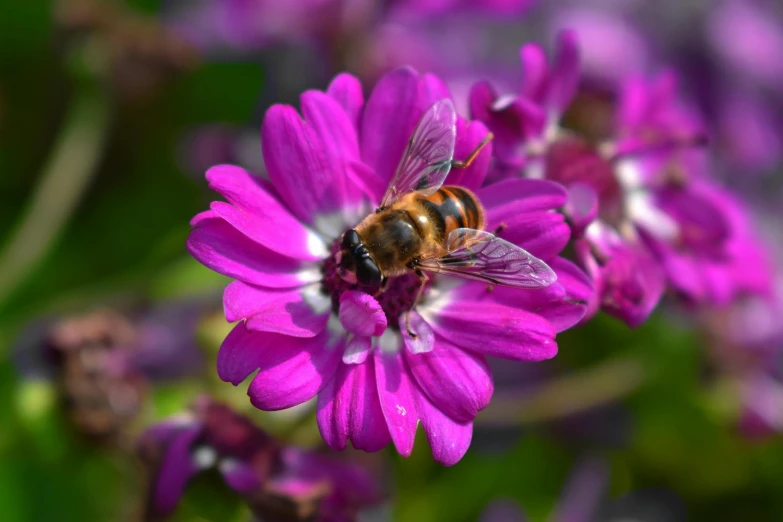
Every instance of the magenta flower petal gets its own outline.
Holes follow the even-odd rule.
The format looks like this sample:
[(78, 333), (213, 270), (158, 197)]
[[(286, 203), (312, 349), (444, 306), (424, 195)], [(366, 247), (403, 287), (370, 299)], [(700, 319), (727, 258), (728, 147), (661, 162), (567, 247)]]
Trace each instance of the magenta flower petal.
[(511, 110), (496, 110), (493, 106), (498, 97), (497, 93), (489, 82), (484, 81), (474, 84), (469, 95), (469, 102), (471, 117), (486, 124), (494, 134), (492, 145), (495, 157), (503, 161), (510, 161), (517, 156), (518, 147), (523, 139), (523, 129), (524, 117)]
[(521, 213), (545, 210), (553, 210), (562, 207), (567, 201), (567, 190), (560, 185), (551, 181), (527, 179), (509, 179), (481, 188), (477, 194), (487, 210), (487, 222), (499, 223), (512, 218)]
[(403, 457), (408, 457), (413, 449), (415, 437), (419, 416), (414, 395), (419, 392), (411, 382), (409, 377), (404, 369), (404, 362), (400, 353), (385, 353), (381, 350), (376, 350), (375, 354), (377, 387), (379, 394), (382, 411), (396, 449)]
[(298, 338), (272, 334), (251, 332), (250, 336), (266, 343), (258, 359), (260, 368), (247, 390), (253, 406), (263, 410), (273, 411), (292, 407), (311, 399), (333, 378), (341, 359), (343, 340), (331, 340), (329, 331), (325, 331), (314, 338)]
[(460, 422), (472, 421), (480, 410), (488, 405), (494, 389), (491, 372), (483, 356), (467, 353), (439, 336), (434, 350), (425, 353), (413, 354), (406, 350), (404, 356), (412, 374), (420, 387), (434, 405), (450, 418)]
[(225, 459), (219, 463), (218, 468), (226, 483), (234, 490), (241, 493), (250, 493), (257, 489), (261, 483), (256, 469), (249, 463), (234, 459)]
[[(315, 90), (311, 90), (302, 94), (300, 98), (301, 110), (306, 122), (310, 125), (319, 137), (328, 154), (333, 158), (342, 158), (348, 160), (359, 160), (359, 147), (356, 127), (351, 120), (350, 116), (340, 104), (326, 93)], [(342, 180), (338, 175), (334, 181)]]
[(535, 100), (541, 100), (545, 93), (547, 87), (549, 74), (549, 67), (546, 55), (543, 49), (538, 44), (525, 44), (520, 51), (520, 58), (523, 75), (523, 81), (521, 91), (522, 96)]
[(554, 212), (529, 212), (517, 214), (517, 216), (501, 222), (493, 221), (487, 227), (490, 231), (502, 223), (507, 226), (498, 234), (504, 239), (520, 246), (535, 256), (545, 260), (554, 259), (566, 246), (571, 236), (568, 224), (562, 214)]
[(580, 262), (593, 280), (595, 285), (595, 295), (590, 307), (588, 318), (601, 306), (608, 312), (623, 320), (631, 326), (637, 326), (647, 319), (662, 297), (666, 284), (665, 274), (659, 262), (642, 242), (623, 238), (612, 228), (597, 220), (586, 230), (586, 241), (581, 240), (575, 241), (575, 250)]
[[(384, 194), (388, 184), (388, 180), (382, 180), (374, 170), (362, 162), (352, 162), (347, 165), (346, 173), (349, 179), (349, 182), (360, 188), (366, 194), (370, 195), (372, 203), (377, 205), (380, 201)], [(359, 219), (363, 218), (364, 216), (359, 217)]]
[(463, 457), (469, 448), (472, 437), (472, 422), (459, 423), (450, 418), (434, 406), (420, 391), (417, 395), (417, 409), (421, 417), (421, 421), (425, 431), (435, 460), (447, 466), (453, 466)]
[[(455, 299), (446, 306), (436, 310), (419, 310), (438, 335), (465, 349), (492, 356), (523, 361), (539, 361), (552, 358), (557, 353), (557, 346), (554, 341), (555, 331), (552, 325), (546, 320), (539, 316), (529, 312), (487, 300), (472, 302), (464, 300), (455, 289)], [(475, 286), (479, 283), (468, 283)]]
[(726, 216), (722, 209), (715, 204), (708, 195), (702, 195), (695, 186), (689, 190), (677, 189), (670, 189), (659, 191), (656, 198), (656, 205), (679, 224), (680, 232), (679, 240), (692, 248), (697, 248), (714, 251), (715, 246), (723, 245), (730, 232)]
[(219, 379), (237, 386), (260, 367), (263, 357), (263, 353), (269, 345), (279, 340), (279, 334), (255, 333), (248, 331), (244, 323), (240, 323), (235, 326), (222, 343), (217, 356), (217, 370)]
[(342, 359), (344, 364), (354, 364), (363, 363), (367, 358), (372, 347), (373, 342), (371, 336), (349, 336)]
[(190, 453), (191, 446), (201, 432), (201, 425), (193, 425), (182, 429), (169, 443), (155, 481), (153, 497), (154, 508), (157, 513), (164, 514), (171, 513), (176, 507), (183, 493), (188, 482), (199, 470)]
[(339, 103), (349, 117), (354, 127), (358, 133), (359, 124), (364, 106), (364, 99), (362, 87), (360, 81), (355, 77), (347, 73), (343, 73), (335, 77), (328, 87), (327, 94)]
[(339, 319), (344, 328), (349, 332), (359, 336), (381, 336), (386, 329), (387, 320), (383, 310), (373, 296), (361, 291), (345, 291), (340, 297)]
[(240, 281), (235, 281), (226, 287), (223, 299), (225, 316), (230, 323), (247, 317), (246, 325), (249, 330), (273, 332), (298, 337), (312, 337), (323, 331), (327, 324), (330, 308), (329, 299), (320, 293), (317, 287), (311, 285), (300, 289), (267, 289), (246, 284)]
[(193, 217), (189, 223), (191, 227), (198, 227), (202, 223), (219, 217), (220, 216), (211, 210), (207, 210), (197, 214)]
[[(345, 186), (344, 167), (333, 161), (334, 155), (327, 147), (318, 131), (326, 131), (305, 121), (293, 107), (282, 105), (274, 105), (267, 111), (262, 126), (262, 146), (265, 164), (271, 181), (288, 208), (304, 223), (313, 225), (317, 215), (338, 212), (344, 203), (355, 203), (345, 200), (347, 187)], [(330, 100), (318, 107), (324, 111), (336, 108), (332, 113), (334, 124), (341, 128), (331, 131), (331, 136), (345, 136), (355, 132), (344, 110), (329, 98), (323, 95), (317, 101)], [(312, 109), (311, 116), (319, 112)]]
[(576, 182), (569, 185), (568, 190), (568, 200), (565, 206), (564, 211), (568, 218), (574, 230), (575, 235), (581, 235), (586, 227), (597, 217), (599, 208), (599, 202), (597, 193), (590, 185), (580, 182)]
[(550, 267), (554, 270), (558, 278), (557, 284), (563, 287), (566, 291), (566, 299), (542, 304), (536, 307), (530, 305), (524, 307), (528, 310), (533, 310), (550, 322), (558, 333), (574, 326), (585, 316), (587, 305), (594, 293), (593, 284), (585, 273), (573, 263), (563, 258), (557, 258), (549, 262)]
[(420, 76), (416, 112), (414, 125), (422, 113), (434, 103), (439, 100), (446, 98), (452, 99), (451, 94), (445, 82), (435, 75), (427, 73)]
[[(489, 142), (482, 150), (469, 167), (465, 168), (453, 168), (450, 172), (445, 184), (454, 185), (460, 185), (474, 191), (479, 189), (483, 183), (492, 157), (492, 142)], [(489, 132), (484, 124), (480, 122), (468, 122), (458, 117), (457, 128), (457, 140), (455, 146), (454, 158), (459, 161), (465, 160), (487, 136)]]
[(662, 297), (666, 286), (665, 275), (658, 264), (644, 245), (629, 244), (619, 245), (613, 250), (611, 259), (601, 268), (597, 291), (604, 309), (608, 312), (622, 319), (631, 327), (639, 326), (648, 318)]
[(391, 439), (383, 414), (374, 380), (374, 359), (370, 358), (360, 364), (340, 364), (336, 375), (319, 394), (317, 408), (317, 422), (324, 440), (332, 449), (341, 450), (345, 448), (349, 439), (354, 447), (366, 451), (378, 451), (389, 443)]
[(293, 217), (287, 209), (261, 185), (261, 181), (239, 167), (224, 165), (214, 167), (206, 173), (211, 188), (225, 197), (231, 203), (213, 202), (210, 209), (252, 240), (280, 254), (303, 260), (319, 260), (327, 254), (322, 241)]
[(556, 283), (545, 288), (521, 292), (512, 288), (497, 287), (490, 293), (478, 285), (465, 285), (454, 298), (476, 303), (481, 306), (486, 302), (495, 302), (530, 312), (550, 323), (555, 332), (561, 332), (579, 323), (585, 315), (588, 303), (593, 295), (593, 285), (585, 273), (571, 262), (561, 258), (556, 258), (548, 262), (559, 278)]
[(190, 233), (187, 243), (187, 249), (192, 256), (207, 267), (223, 275), (249, 283), (270, 288), (292, 288), (320, 280), (321, 275), (318, 270), (292, 258), (278, 254), (259, 244), (254, 242), (219, 217), (207, 217), (199, 221), (199, 225)]
[(319, 431), (325, 443), (331, 448), (338, 451), (344, 450), (347, 446), (351, 424), (352, 403), (354, 390), (354, 368), (361, 365), (353, 365), (339, 364), (334, 377), (327, 383), (318, 395), (316, 410), (316, 418)]
[(580, 60), (576, 34), (572, 31), (566, 30), (558, 34), (557, 49), (557, 55), (553, 69), (546, 101), (558, 114), (562, 114), (575, 96), (580, 81)]
[(416, 112), (419, 94), (419, 76), (412, 68), (399, 68), (385, 75), (377, 84), (367, 102), (362, 116), (360, 142), (363, 161), (374, 170), (386, 185), (389, 181), (401, 158), (418, 116)]
[(469, 97), (470, 111), (472, 118), (485, 123), (494, 136), (492, 144), (494, 157), (497, 163), (495, 170), (499, 168), (507, 172), (509, 176), (518, 175), (524, 164), (524, 151), (523, 141), (529, 137), (540, 135), (546, 123), (546, 114), (543, 108), (526, 97), (498, 97), (493, 87), (487, 82), (480, 82), (472, 86)]

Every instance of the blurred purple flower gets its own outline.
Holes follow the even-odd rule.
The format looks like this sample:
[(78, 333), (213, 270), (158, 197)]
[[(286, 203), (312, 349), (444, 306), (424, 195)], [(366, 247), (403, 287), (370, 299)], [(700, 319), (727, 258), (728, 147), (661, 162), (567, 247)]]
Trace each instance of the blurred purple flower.
[[(412, 316), (412, 326), (421, 333), (418, 340), (400, 334), (400, 324), (419, 284), (414, 274), (394, 278), (379, 299), (341, 280), (334, 259), (341, 234), (356, 224), (378, 204), (422, 112), (436, 100), (451, 97), (439, 79), (403, 67), (384, 76), (365, 103), (359, 81), (350, 75), (337, 76), (326, 92), (308, 91), (301, 96), (303, 119), (293, 107), (278, 105), (268, 110), (262, 128), (262, 148), (270, 182), (258, 179), (237, 167), (219, 166), (207, 173), (210, 186), (229, 201), (212, 203), (210, 210), (195, 217), (188, 247), (193, 256), (208, 267), (237, 280), (227, 287), (224, 296), (226, 319), (240, 322), (225, 340), (217, 358), (220, 378), (237, 385), (259, 369), (247, 390), (253, 404), (263, 410), (285, 409), (317, 396), (318, 424), (325, 441), (334, 449), (345, 449), (349, 439), (358, 450), (377, 451), (392, 441), (401, 455), (410, 455), (418, 422), (422, 423), (437, 461), (450, 465), (459, 461), (470, 445), (473, 417), (489, 403), (494, 386), (484, 355), (527, 361), (547, 360), (556, 354), (555, 334), (579, 322), (591, 289), (585, 276), (574, 265), (557, 256), (568, 240), (568, 227), (555, 209), (565, 204), (566, 192), (554, 183), (538, 180), (511, 180), (483, 187), (491, 152), (483, 151), (468, 169), (453, 170), (446, 182), (474, 189), (486, 208), (488, 229), (507, 224), (503, 237), (546, 261), (558, 274), (558, 282), (544, 289), (530, 291), (498, 287), (489, 293), (485, 285), (436, 276)], [(458, 120), (455, 157), (464, 157), (488, 135), (483, 124)]]
[(739, 428), (744, 435), (751, 438), (762, 438), (783, 433), (783, 367), (783, 362), (779, 361), (775, 372), (765, 371), (758, 371), (746, 377), (741, 385), (740, 398), (742, 410), (739, 420)]
[[(208, 56), (234, 58), (271, 50), (273, 55), (282, 47), (305, 46), (310, 54), (319, 56), (320, 74), (317, 82), (323, 82), (323, 76), (345, 70), (356, 74), (364, 81), (373, 84), (389, 70), (405, 65), (442, 74), (469, 71), (493, 57), (487, 26), (504, 25), (519, 20), (536, 0), (428, 0), (422, 1), (400, 0), (296, 0), (292, 2), (233, 0), (201, 0), (197, 2), (170, 2), (168, 17), (171, 25), (184, 35)], [(300, 68), (295, 74), (315, 76), (313, 68), (302, 62), (292, 66)]]
[(618, 82), (631, 75), (642, 74), (647, 70), (652, 60), (649, 41), (638, 24), (624, 13), (614, 11), (604, 2), (600, 8), (594, 1), (592, 7), (586, 2), (581, 2), (578, 7), (568, 7), (556, 6), (549, 18), (549, 34), (556, 35), (565, 28), (576, 33), (580, 46), (581, 65), (584, 76), (590, 79)]
[(362, 18), (370, 15), (375, 6), (373, 0), (289, 0), (282, 2), (271, 0), (199, 0), (195, 2), (182, 3), (170, 2), (169, 10), (170, 26), (203, 50), (226, 48), (244, 51), (263, 48), (281, 41), (291, 42), (318, 41), (333, 37), (337, 32), (346, 30), (360, 23)]
[(734, 383), (739, 401), (740, 410), (738, 423), (741, 433), (750, 438), (762, 438), (783, 432), (783, 324), (780, 320), (783, 309), (783, 280), (778, 275), (778, 283), (772, 293), (765, 295), (748, 295), (733, 303), (731, 307), (706, 311), (702, 314), (713, 362), (722, 376)]
[[(588, 458), (580, 461), (574, 466), (556, 504), (547, 520), (554, 522), (616, 522), (622, 520), (644, 522), (678, 522), (686, 520), (683, 504), (676, 496), (665, 490), (641, 490), (632, 492), (610, 501), (607, 498), (609, 482), (609, 468), (604, 461), (593, 458)], [(486, 509), (480, 518), (480, 522), (523, 522), (527, 520), (522, 510), (515, 502), (508, 500), (496, 500)]]
[(184, 493), (188, 482), (197, 474), (214, 467), (219, 471), (228, 486), (246, 499), (255, 513), (264, 519), (337, 521), (350, 520), (359, 508), (381, 502), (381, 495), (375, 478), (364, 469), (350, 463), (334, 460), (310, 450), (282, 446), (246, 418), (237, 414), (226, 406), (204, 396), (197, 400), (190, 412), (166, 420), (148, 429), (139, 441), (139, 453), (152, 466), (153, 474), (147, 506), (148, 515), (154, 517), (164, 516), (173, 512)]
[(168, 302), (134, 315), (122, 314), (112, 310), (98, 310), (82, 315), (35, 321), (17, 340), (12, 350), (15, 367), (26, 379), (51, 379), (57, 387), (62, 402), (78, 430), (89, 437), (109, 442), (122, 442), (130, 433), (130, 427), (143, 407), (148, 387), (157, 381), (194, 377), (203, 372), (205, 359), (196, 342), (195, 327), (209, 306), (203, 299), (187, 302)]
[(208, 55), (228, 57), (273, 49), (283, 46), (306, 45), (310, 53), (320, 56), (320, 61), (327, 64), (326, 73), (347, 69), (357, 72), (363, 78), (373, 82), (390, 69), (402, 65), (426, 66), (433, 58), (429, 52), (429, 43), (401, 20), (412, 17), (419, 21), (429, 10), (423, 7), (392, 9), (397, 4), (374, 0), (297, 0), (282, 2), (275, 0), (201, 0), (197, 2), (172, 2), (167, 16), (172, 27)]
[(216, 308), (217, 295), (209, 298), (191, 298), (186, 301), (173, 301), (161, 303), (147, 309), (137, 322), (130, 364), (152, 381), (162, 381), (200, 375), (204, 371), (206, 358), (197, 345), (196, 332), (199, 323), (207, 312)]
[[(549, 519), (553, 522), (590, 522), (594, 521), (606, 490), (608, 481), (608, 468), (603, 462), (593, 459), (585, 459), (575, 466), (562, 492), (553, 514)], [(480, 518), (480, 522), (523, 522), (527, 520), (521, 509), (512, 502), (508, 501), (495, 501), (487, 509)]]
[(520, 506), (514, 501), (504, 499), (502, 500), (494, 500), (482, 513), (479, 522), (526, 522), (528, 520)]
[[(747, 180), (751, 182), (750, 176), (774, 167), (783, 159), (783, 118), (779, 104), (783, 99), (778, 100), (778, 109), (757, 94), (743, 92), (737, 89), (714, 87), (717, 92), (716, 96), (719, 100), (713, 114), (717, 137), (726, 166), (731, 170), (730, 176), (739, 168), (743, 169)], [(721, 78), (715, 78), (712, 83), (718, 82)]]
[[(473, 86), (470, 103), (472, 116), (485, 123), (495, 134), (496, 177), (522, 176), (554, 180), (569, 188), (569, 202), (564, 209), (572, 226), (577, 258), (595, 281), (596, 293), (590, 308), (593, 312), (600, 307), (634, 326), (642, 323), (654, 309), (668, 283), (690, 302), (725, 304), (743, 292), (762, 292), (770, 285), (764, 250), (752, 231), (745, 210), (729, 194), (709, 181), (706, 155), (690, 149), (704, 140), (698, 118), (677, 100), (677, 82), (673, 74), (663, 74), (650, 81), (634, 77), (623, 81), (614, 97), (616, 104), (609, 137), (585, 135), (561, 127), (566, 114), (574, 101), (580, 81), (579, 54), (574, 33), (566, 31), (559, 35), (557, 56), (550, 67), (541, 48), (532, 44), (522, 47), (521, 56), (525, 78), (518, 96), (499, 96), (486, 81)], [(749, 277), (748, 265), (755, 266)]]
[[(697, 100), (704, 101), (703, 113), (715, 124), (723, 155), (730, 167), (740, 167), (752, 174), (777, 166), (783, 158), (783, 99), (779, 86), (783, 76), (783, 12), (775, 2), (730, 0), (722, 0), (710, 11), (706, 20), (703, 46), (691, 61), (696, 67), (683, 67), (684, 72), (694, 71), (691, 80), (695, 84)], [(725, 36), (728, 29), (734, 37), (729, 40)]]
[(538, 0), (392, 0), (387, 2), (394, 9), (410, 13), (415, 13), (421, 15), (435, 16), (459, 12), (477, 13), (494, 15), (507, 16), (519, 15), (531, 7)]
[[(778, 89), (783, 77), (783, 21), (777, 16), (770, 2), (751, 0), (722, 0), (711, 10), (707, 23), (707, 38), (712, 47), (729, 68), (752, 80)], [(726, 37), (733, 34), (733, 38)]]

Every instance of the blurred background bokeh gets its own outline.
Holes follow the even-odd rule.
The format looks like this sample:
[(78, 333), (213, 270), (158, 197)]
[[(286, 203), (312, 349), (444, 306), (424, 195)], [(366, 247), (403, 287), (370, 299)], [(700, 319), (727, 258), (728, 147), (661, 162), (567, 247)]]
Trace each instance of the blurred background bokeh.
[[(683, 100), (708, 130), (715, 177), (749, 203), (758, 231), (774, 257), (783, 254), (783, 7), (778, 1), (712, 0), (393, 1), (371, 0), (9, 0), (0, 10), (0, 398), (0, 518), (4, 521), (126, 521), (164, 518), (150, 512), (149, 498), (162, 451), (141, 434), (161, 420), (188, 410), (207, 440), (216, 429), (204, 413), (206, 396), (228, 405), (278, 442), (260, 444), (252, 455), (275, 455), (283, 445), (319, 452), (322, 444), (310, 404), (277, 414), (260, 412), (251, 407), (243, 390), (221, 382), (214, 371), (217, 349), (230, 328), (223, 318), (220, 297), (227, 280), (193, 261), (184, 248), (191, 218), (212, 200), (202, 173), (211, 165), (229, 162), (263, 174), (258, 128), (265, 109), (274, 102), (295, 103), (306, 88), (323, 89), (337, 72), (347, 70), (362, 78), (366, 91), (385, 70), (405, 63), (444, 77), (464, 111), (470, 84), (485, 77), (513, 92), (519, 81), (519, 46), (534, 40), (551, 49), (557, 31), (567, 27), (579, 34), (585, 79), (604, 86), (624, 75), (675, 72)], [(476, 418), (472, 449), (454, 468), (434, 463), (422, 436), (408, 460), (388, 448), (380, 453), (339, 455), (373, 476), (380, 496), (361, 505), (362, 520), (436, 521), (515, 520), (552, 521), (783, 521), (783, 315), (783, 304), (773, 298), (743, 298), (722, 309), (693, 309), (667, 297), (650, 320), (635, 330), (605, 314), (560, 336), (557, 358), (539, 364), (494, 363), (496, 390), (492, 404)], [(241, 521), (263, 516), (235, 483), (212, 470), (192, 479), (170, 519), (185, 521)], [(216, 443), (212, 461), (226, 452)]]

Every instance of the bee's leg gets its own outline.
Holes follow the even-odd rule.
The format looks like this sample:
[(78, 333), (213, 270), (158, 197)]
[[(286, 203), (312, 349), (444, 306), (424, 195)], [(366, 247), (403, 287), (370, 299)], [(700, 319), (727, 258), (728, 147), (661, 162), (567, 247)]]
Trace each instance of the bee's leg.
[(418, 277), (420, 281), (420, 285), (415, 299), (410, 308), (406, 312), (406, 329), (408, 334), (412, 339), (416, 339), (419, 335), (413, 332), (412, 333), (410, 322), (410, 313), (415, 309), (419, 302), (423, 294), (424, 289), (427, 282), (429, 278), (426, 274), (420, 270), (415, 270), (415, 273)]
[(493, 138), (493, 134), (489, 133), (482, 141), (470, 154), (467, 158), (463, 161), (452, 160), (451, 165), (454, 168), (465, 168), (469, 166), (475, 159), (481, 151)]
[(500, 233), (505, 230), (509, 226), (505, 223), (500, 223), (493, 232), (493, 236), (494, 235), (499, 237)]

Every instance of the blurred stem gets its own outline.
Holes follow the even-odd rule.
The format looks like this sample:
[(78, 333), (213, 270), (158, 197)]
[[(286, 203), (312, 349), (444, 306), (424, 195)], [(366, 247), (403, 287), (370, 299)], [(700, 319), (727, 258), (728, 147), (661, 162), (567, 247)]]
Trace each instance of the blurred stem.
[(99, 85), (98, 79), (94, 76), (90, 78), (77, 78), (74, 87), (74, 95), (63, 126), (32, 195), (0, 255), (0, 306), (22, 284), (50, 249), (68, 222), (95, 171), (105, 144), (110, 118), (109, 97)]
[(518, 393), (499, 396), (477, 417), (476, 424), (488, 426), (503, 426), (538, 423), (560, 419), (584, 411), (613, 402), (632, 393), (642, 385), (648, 376), (641, 361), (628, 357), (610, 359), (584, 370), (551, 379), (534, 390), (522, 395)]

